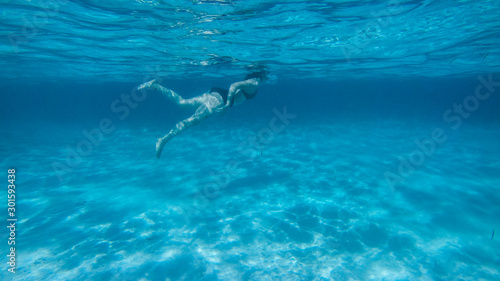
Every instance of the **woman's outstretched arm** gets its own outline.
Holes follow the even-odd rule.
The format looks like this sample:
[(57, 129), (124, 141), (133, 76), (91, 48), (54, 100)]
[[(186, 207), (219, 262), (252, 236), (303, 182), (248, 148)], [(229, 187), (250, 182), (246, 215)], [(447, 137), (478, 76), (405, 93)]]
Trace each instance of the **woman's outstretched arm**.
[(233, 105), (233, 101), (235, 97), (239, 90), (247, 91), (255, 91), (256, 87), (257, 89), (259, 85), (259, 80), (257, 79), (251, 78), (253, 79), (249, 79), (242, 81), (234, 83), (230, 86), (228, 93), (228, 96), (226, 106), (230, 107)]

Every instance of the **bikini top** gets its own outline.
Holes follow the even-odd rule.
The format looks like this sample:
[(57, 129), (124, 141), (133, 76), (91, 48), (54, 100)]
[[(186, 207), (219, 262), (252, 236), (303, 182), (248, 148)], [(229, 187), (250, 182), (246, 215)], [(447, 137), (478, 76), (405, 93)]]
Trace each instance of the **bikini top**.
[(249, 94), (243, 90), (240, 90), (243, 94), (247, 100), (251, 99), (255, 97), (257, 93), (257, 92), (256, 90), (253, 94)]
[[(227, 102), (228, 94), (228, 90), (227, 90), (220, 88), (215, 87), (211, 89), (210, 92), (216, 92), (220, 94), (223, 99), (225, 105)], [(249, 94), (243, 90), (240, 89), (240, 90), (243, 94), (247, 100), (251, 99), (255, 97), (257, 93), (257, 91), (256, 90), (254, 94)], [(232, 107), (234, 102), (234, 95), (230, 101), (229, 106)]]

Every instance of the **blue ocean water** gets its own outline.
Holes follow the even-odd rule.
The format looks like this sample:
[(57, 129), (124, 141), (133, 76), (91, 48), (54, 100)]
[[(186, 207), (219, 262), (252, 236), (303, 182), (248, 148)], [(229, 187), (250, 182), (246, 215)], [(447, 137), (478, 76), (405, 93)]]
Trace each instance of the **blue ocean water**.
[[(4, 180), (0, 200), (4, 205), (0, 252), (3, 258), (0, 280), (500, 280), (500, 35), (500, 1), (443, 1), (421, 0), (355, 1), (235, 1), (228, 0), (0, 1), (0, 86), (0, 157)], [(155, 158), (155, 141), (194, 111), (180, 108), (156, 91), (136, 91), (138, 85), (153, 78), (186, 98), (198, 96), (215, 86), (227, 88), (250, 72), (265, 68), (270, 75), (254, 99), (213, 116), (169, 141), (160, 159)], [(11, 231), (8, 210), (9, 168), (15, 170), (15, 231)], [(14, 245), (15, 264), (8, 264), (12, 250)]]

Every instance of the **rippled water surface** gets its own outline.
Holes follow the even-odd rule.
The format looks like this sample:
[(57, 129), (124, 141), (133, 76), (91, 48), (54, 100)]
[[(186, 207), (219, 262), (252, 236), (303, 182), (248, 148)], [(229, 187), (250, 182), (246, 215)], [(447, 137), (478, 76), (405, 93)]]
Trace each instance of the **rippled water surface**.
[[(500, 280), (500, 5), (500, 1), (347, 1), (290, 1), (170, 0), (0, 1), (0, 175), (6, 176), (0, 187), (0, 207), (3, 211), (0, 241), (0, 280), (30, 281), (49, 280), (170, 280), (350, 280), (408, 281), (421, 280)], [(227, 89), (253, 70), (268, 69), (270, 78), (261, 85), (255, 98), (209, 118), (172, 139), (164, 148), (161, 160), (155, 157), (155, 141), (182, 120), (191, 116), (194, 110), (180, 108), (156, 91), (136, 92), (138, 84), (153, 78), (185, 98), (201, 95), (215, 86)], [(16, 169), (16, 232), (7, 230), (7, 169)], [(16, 274), (9, 272), (7, 239), (15, 235)]]
[(491, 72), (498, 69), (500, 58), (498, 46), (500, 41), (498, 18), (500, 3), (496, 1), (410, 1), (406, 0), (374, 1), (136, 1), (130, 0), (112, 1), (52, 1), (1, 1), (0, 8), (1, 59), (11, 71), (0, 74), (5, 78), (77, 78), (82, 80), (97, 79), (112, 81), (135, 81), (150, 67), (169, 77), (182, 78), (190, 75), (216, 77), (227, 75), (229, 71), (242, 74), (242, 67), (250, 63), (265, 64), (282, 77), (318, 77), (328, 79), (340, 79), (353, 77), (432, 76), (467, 76), (480, 71)]

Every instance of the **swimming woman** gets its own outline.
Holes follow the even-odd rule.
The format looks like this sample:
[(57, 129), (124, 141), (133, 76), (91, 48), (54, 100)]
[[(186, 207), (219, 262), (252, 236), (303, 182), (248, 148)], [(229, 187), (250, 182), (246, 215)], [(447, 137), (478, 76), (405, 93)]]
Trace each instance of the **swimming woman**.
[(252, 73), (246, 76), (244, 80), (239, 82), (233, 83), (228, 90), (215, 87), (208, 92), (196, 97), (189, 99), (185, 99), (173, 91), (162, 86), (154, 80), (145, 83), (139, 86), (138, 89), (153, 89), (157, 90), (180, 106), (187, 107), (197, 107), (195, 113), (190, 117), (180, 122), (167, 134), (163, 137), (158, 139), (156, 145), (156, 157), (160, 158), (164, 146), (171, 139), (188, 128), (196, 125), (203, 120), (209, 117), (216, 112), (222, 112), (235, 105), (239, 105), (247, 100), (254, 98), (261, 83), (267, 79), (267, 70), (260, 70), (262, 71)]

